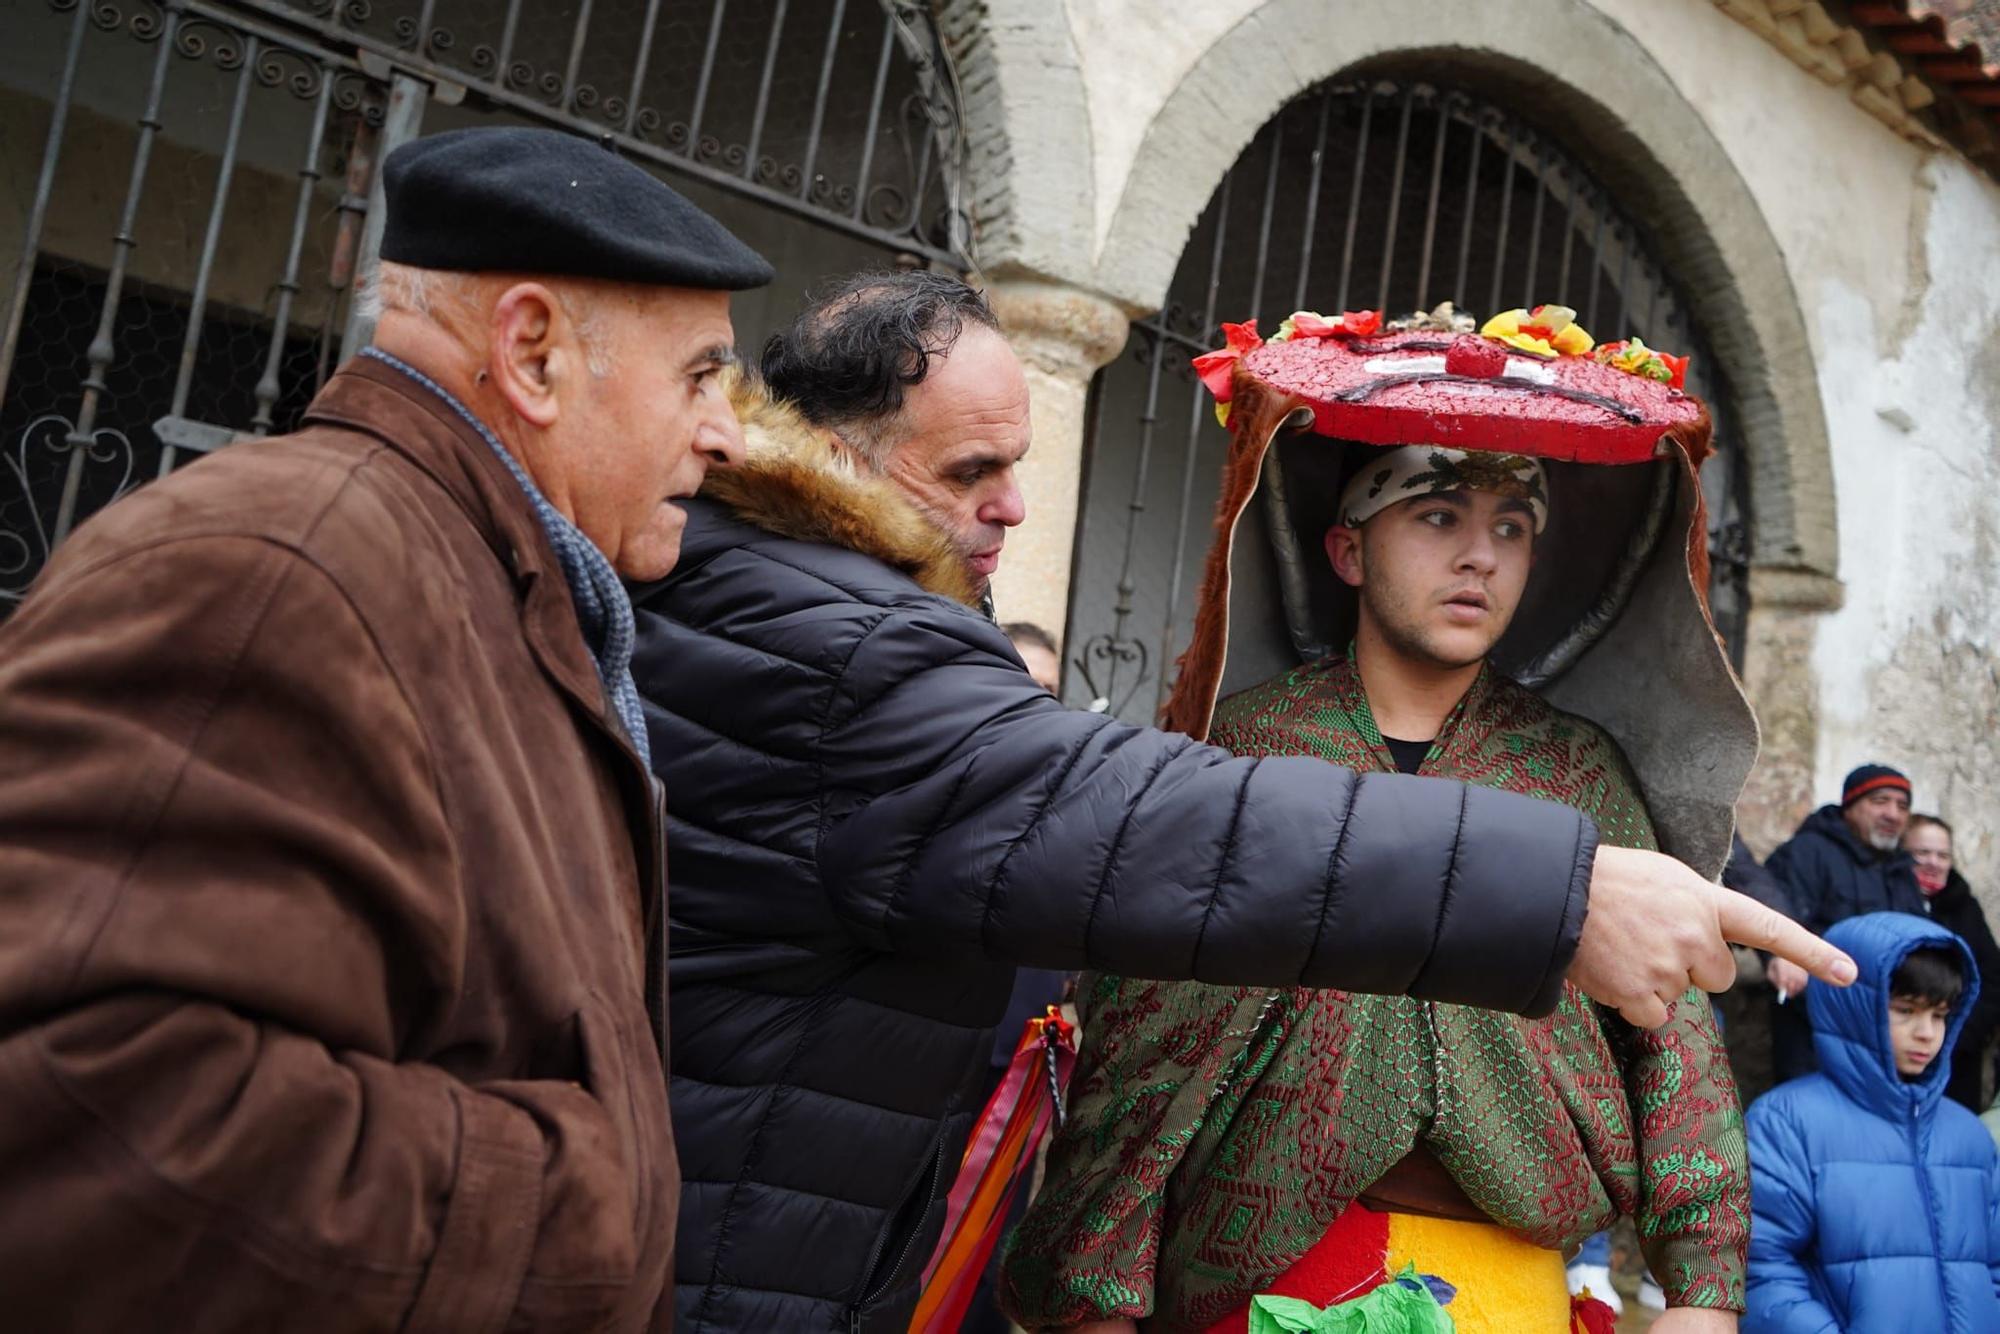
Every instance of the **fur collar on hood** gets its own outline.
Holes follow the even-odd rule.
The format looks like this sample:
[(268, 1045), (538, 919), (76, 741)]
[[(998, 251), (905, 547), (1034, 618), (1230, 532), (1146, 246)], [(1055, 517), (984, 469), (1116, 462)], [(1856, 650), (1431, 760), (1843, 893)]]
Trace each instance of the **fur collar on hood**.
[(925, 590), (976, 608), (981, 603), (978, 582), (950, 542), (889, 479), (861, 475), (830, 432), (807, 421), (793, 405), (774, 399), (754, 377), (739, 375), (729, 390), (746, 438), (746, 461), (742, 467), (711, 469), (700, 494), (724, 504), (745, 522), (786, 538), (851, 550), (874, 558), (909, 576)]

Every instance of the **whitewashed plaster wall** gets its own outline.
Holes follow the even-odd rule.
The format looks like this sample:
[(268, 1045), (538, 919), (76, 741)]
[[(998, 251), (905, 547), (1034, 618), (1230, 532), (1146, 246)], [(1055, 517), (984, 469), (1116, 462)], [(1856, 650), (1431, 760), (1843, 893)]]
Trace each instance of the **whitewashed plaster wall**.
[[(1810, 799), (1831, 799), (1847, 767), (1873, 757), (1907, 766), (1918, 781), (1918, 807), (1939, 809), (1958, 825), (1967, 873), (2000, 906), (2000, 518), (2000, 186), (1952, 153), (1909, 142), (1795, 65), (1757, 35), (1701, 0), (1589, 0), (1636, 41), (1695, 109), (1741, 174), (1778, 245), (1803, 314), (1832, 450), (1844, 605), (1817, 618), (1810, 659), (1820, 709)], [(1170, 8), (1152, 0), (1063, 0), (1085, 91), (1096, 257), (1099, 261), (1150, 126), (1205, 53), (1267, 0), (1223, 0)], [(1327, 5), (1329, 23), (1341, 22), (1340, 5)]]
[(2000, 190), (1941, 155), (1924, 169), (1916, 195), (1906, 301), (1875, 302), (1848, 274), (1827, 273), (1811, 290), (1810, 318), (1822, 345), (1819, 366), (1834, 456), (1845, 603), (1820, 621), (1813, 659), (1821, 700), (1816, 772), (1821, 797), (1832, 798), (1847, 767), (1874, 758), (1906, 768), (1915, 780), (1917, 808), (1940, 811), (1958, 827), (1961, 862), (1990, 905), (2000, 909)]

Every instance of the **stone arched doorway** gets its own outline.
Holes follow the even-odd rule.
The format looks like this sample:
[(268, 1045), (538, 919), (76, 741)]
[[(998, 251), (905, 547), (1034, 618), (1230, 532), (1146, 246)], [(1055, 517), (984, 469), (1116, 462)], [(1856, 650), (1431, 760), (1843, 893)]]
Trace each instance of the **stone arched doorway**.
[(1721, 451), (1707, 468), (1717, 618), (1731, 642), (1740, 644), (1747, 606), (1749, 475), (1733, 429), (1733, 389), (1649, 235), (1557, 136), (1466, 88), (1365, 75), (1335, 80), (1293, 99), (1266, 123), (1223, 176), (1194, 228), (1158, 313), (1133, 325), (1126, 353), (1101, 371), (1093, 388), (1085, 486), (1067, 638), (1076, 702), (1099, 697), (1133, 720), (1149, 717), (1170, 681), (1169, 665), (1185, 638), (1225, 440), (1189, 370), (1188, 358), (1217, 344), (1221, 320), (1261, 319), (1267, 329), (1295, 309), (1428, 309), (1446, 299), (1477, 315), (1548, 300), (1570, 305), (1600, 339), (1640, 335), (1651, 345), (1694, 354), (1689, 387), (1714, 405)]

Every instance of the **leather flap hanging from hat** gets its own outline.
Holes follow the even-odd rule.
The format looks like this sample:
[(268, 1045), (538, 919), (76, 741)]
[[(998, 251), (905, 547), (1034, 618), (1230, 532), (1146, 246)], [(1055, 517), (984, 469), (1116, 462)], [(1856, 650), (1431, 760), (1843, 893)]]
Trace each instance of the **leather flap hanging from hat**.
[(732, 291), (764, 286), (775, 277), (770, 265), (711, 216), (640, 167), (596, 143), (559, 131), (521, 127), (485, 127), (434, 134), (407, 143), (390, 154), (381, 168), (387, 214), (379, 253), (385, 260), (426, 269), (564, 275), (635, 284)]
[(1601, 725), (1620, 743), (1641, 782), (1663, 849), (1713, 877), (1727, 860), (1737, 795), (1757, 754), (1757, 725), (1708, 615), (1706, 523), (1697, 469), (1711, 446), (1706, 407), (1666, 379), (1623, 370), (1611, 357), (1521, 354), (1505, 340), (1428, 327), (1384, 334), (1369, 312), (1320, 336), (1261, 343), (1232, 325), (1232, 347), (1196, 363), (1211, 389), (1223, 384), (1231, 442), (1190, 640), (1163, 713), (1163, 725), (1204, 738), (1219, 698), (1346, 647), (1354, 633), (1357, 595), (1331, 572), (1321, 546), (1325, 529), (1339, 521), (1342, 487), (1378, 446), (1422, 443), (1540, 459), (1548, 490), (1546, 529), (1537, 535), (1535, 565), (1515, 618), (1492, 654), (1496, 667), (1557, 705)]

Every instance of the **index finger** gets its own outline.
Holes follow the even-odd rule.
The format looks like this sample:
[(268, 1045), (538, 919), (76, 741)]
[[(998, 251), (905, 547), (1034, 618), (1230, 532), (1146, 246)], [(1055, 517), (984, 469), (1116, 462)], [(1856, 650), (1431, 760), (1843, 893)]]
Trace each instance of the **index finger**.
[(1849, 956), (1770, 908), (1734, 891), (1724, 891), (1718, 899), (1718, 922), (1724, 939), (1764, 951), (1798, 965), (1813, 975), (1835, 985), (1845, 986), (1854, 980), (1857, 968)]

